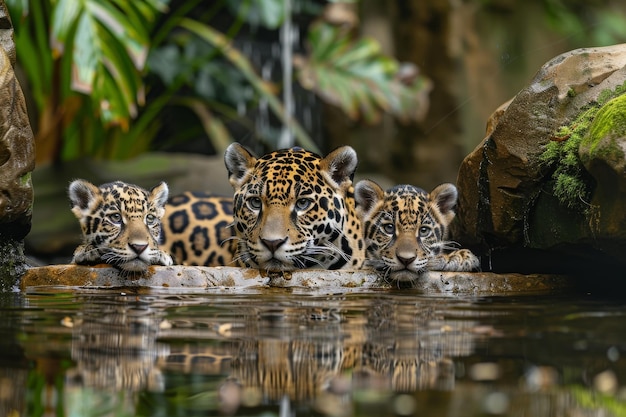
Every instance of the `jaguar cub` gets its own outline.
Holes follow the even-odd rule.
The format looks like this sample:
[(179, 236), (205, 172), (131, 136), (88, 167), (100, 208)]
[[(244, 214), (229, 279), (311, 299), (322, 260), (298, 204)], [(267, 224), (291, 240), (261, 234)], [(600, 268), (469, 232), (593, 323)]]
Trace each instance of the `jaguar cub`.
[(357, 164), (356, 152), (349, 146), (341, 147), (322, 157), (301, 148), (277, 150), (258, 159), (237, 142), (229, 146), (224, 154), (230, 182), (234, 189), (234, 230), (237, 247), (236, 259), (243, 265), (271, 272), (289, 271), (310, 268), (335, 269), (360, 268), (364, 262), (365, 252), (360, 221), (356, 214), (352, 180)]
[(368, 263), (387, 280), (395, 282), (411, 282), (421, 274), (429, 270), (446, 271), (468, 271), (477, 270), (480, 265), (479, 259), (470, 251), (466, 249), (452, 250), (452, 242), (446, 240), (448, 227), (456, 215), (454, 211), (458, 195), (456, 187), (452, 184), (443, 184), (438, 186), (429, 193), (420, 188), (410, 185), (399, 185), (385, 191), (377, 184), (370, 180), (362, 180), (355, 185), (355, 196), (359, 213), (363, 221)]
[(163, 182), (148, 191), (138, 186), (117, 181), (97, 186), (85, 180), (77, 179), (70, 184), (68, 192), (72, 206), (71, 210), (78, 219), (82, 230), (83, 242), (74, 252), (73, 262), (77, 264), (87, 264), (108, 263), (127, 273), (145, 272), (149, 265), (172, 265), (173, 261), (170, 255), (159, 249), (158, 243), (161, 231), (161, 219), (164, 213), (164, 205), (168, 196), (168, 185)]

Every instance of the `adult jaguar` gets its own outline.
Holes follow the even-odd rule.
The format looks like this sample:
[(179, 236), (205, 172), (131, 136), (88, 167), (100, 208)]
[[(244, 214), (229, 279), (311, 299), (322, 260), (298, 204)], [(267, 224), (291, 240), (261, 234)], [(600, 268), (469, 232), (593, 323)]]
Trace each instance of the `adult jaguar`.
[(300, 148), (282, 149), (257, 158), (237, 142), (227, 148), (224, 158), (230, 182), (234, 190), (234, 230), (237, 247), (236, 259), (240, 264), (269, 272), (281, 272), (312, 268), (329, 269), (359, 269), (363, 265), (365, 254), (361, 223), (356, 213), (352, 179), (357, 166), (357, 154), (350, 146), (340, 147), (323, 157)]
[(163, 182), (148, 191), (138, 186), (118, 181), (104, 184), (99, 187), (85, 180), (77, 179), (70, 183), (68, 193), (72, 206), (71, 210), (78, 219), (82, 230), (83, 243), (76, 248), (72, 261), (77, 264), (89, 264), (108, 263), (127, 273), (136, 273), (145, 272), (149, 265), (172, 265), (173, 261), (170, 255), (161, 250), (158, 245), (161, 231), (161, 219), (164, 213), (164, 205), (167, 199), (169, 190), (167, 184)]
[(233, 198), (205, 192), (187, 192), (170, 197), (165, 207), (165, 214), (163, 220), (162, 247), (170, 253), (178, 263), (185, 265), (213, 266), (234, 266), (233, 256), (235, 249), (232, 224), (233, 220)]
[(399, 283), (414, 281), (423, 273), (429, 270), (446, 271), (468, 271), (477, 270), (480, 265), (479, 259), (468, 249), (452, 249), (452, 242), (447, 240), (448, 227), (454, 218), (458, 193), (455, 185), (447, 183), (438, 186), (429, 193), (420, 188), (410, 185), (399, 185), (385, 191), (377, 184), (370, 180), (362, 180), (355, 185), (355, 196), (359, 213), (363, 222), (365, 242), (367, 249), (367, 263), (380, 273), (386, 280)]

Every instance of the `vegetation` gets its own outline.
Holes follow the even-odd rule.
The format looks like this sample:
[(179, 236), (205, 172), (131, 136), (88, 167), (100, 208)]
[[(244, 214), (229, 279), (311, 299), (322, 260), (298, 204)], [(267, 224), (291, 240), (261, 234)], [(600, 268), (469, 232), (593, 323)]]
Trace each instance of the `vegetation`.
[[(597, 103), (590, 107), (582, 110), (577, 118), (570, 124), (559, 128), (548, 143), (540, 158), (543, 163), (553, 169), (552, 178), (554, 182), (553, 193), (562, 205), (584, 213), (588, 213), (594, 185), (594, 180), (585, 169), (581, 161), (579, 151), (582, 141), (589, 133), (591, 127), (599, 113), (610, 100), (620, 96), (626, 92), (626, 83), (612, 91), (604, 91), (599, 97)], [(608, 126), (607, 122), (603, 123), (604, 127)], [(598, 136), (598, 131), (593, 134)]]
[[(244, 28), (249, 31), (276, 31), (290, 12), (283, 1), (265, 0), (214, 1), (209, 4), (200, 0), (171, 1), (162, 0), (6, 0), (14, 24), (18, 61), (27, 78), (26, 93), (32, 97), (36, 107), (31, 118), (36, 139), (38, 163), (69, 160), (84, 156), (123, 159), (165, 144), (177, 143), (200, 135), (208, 137), (217, 152), (232, 142), (227, 124), (242, 125), (256, 138), (273, 148), (277, 139), (267, 132), (254, 131), (253, 123), (240, 113), (239, 108), (266, 102), (276, 118), (291, 128), (299, 144), (315, 149), (316, 145), (285, 109), (278, 95), (282, 86), (262, 77), (233, 41)], [(354, 34), (319, 18), (323, 11), (312, 2), (301, 0), (302, 12), (316, 21), (307, 37), (309, 52), (299, 58), (296, 78), (322, 98), (338, 106), (354, 119), (377, 122), (384, 111), (406, 121), (419, 119), (427, 107), (428, 82), (418, 74), (408, 82), (399, 81), (400, 62), (382, 54), (375, 40), (358, 38)], [(192, 121), (176, 132), (168, 131), (165, 120), (172, 114)]]

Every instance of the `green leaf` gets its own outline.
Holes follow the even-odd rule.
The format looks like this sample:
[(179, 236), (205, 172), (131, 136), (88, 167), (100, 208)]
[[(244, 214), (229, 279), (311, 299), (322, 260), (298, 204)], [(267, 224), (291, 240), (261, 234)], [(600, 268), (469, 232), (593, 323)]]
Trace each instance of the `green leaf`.
[(59, 0), (54, 7), (52, 15), (52, 44), (57, 55), (71, 51), (73, 60), (71, 74), (71, 88), (75, 91), (90, 95), (94, 101), (101, 104), (103, 121), (107, 124), (111, 123), (128, 126), (130, 118), (135, 116), (137, 103), (142, 98), (141, 75), (146, 62), (149, 43), (149, 31), (164, 3), (153, 0), (136, 0), (132, 2), (121, 0)]
[(89, 0), (87, 4), (87, 10), (99, 24), (100, 28), (111, 32), (113, 36), (113, 41), (118, 43), (124, 46), (128, 55), (131, 59), (138, 70), (142, 70), (145, 64), (149, 40), (146, 28), (141, 26), (135, 27), (125, 14), (122, 13), (110, 3)]
[(283, 23), (285, 16), (285, 5), (284, 0), (229, 0), (227, 4), (232, 13), (242, 20), (247, 22), (253, 26), (262, 26), (268, 29), (276, 29)]
[(57, 57), (65, 52), (66, 45), (70, 42), (70, 34), (77, 23), (77, 19), (82, 13), (84, 5), (83, 1), (69, 0), (59, 0), (53, 9), (51, 29), (51, 42), (53, 53)]
[(366, 38), (354, 40), (345, 30), (320, 21), (311, 26), (308, 36), (309, 56), (296, 58), (297, 77), (303, 87), (314, 91), (324, 100), (341, 108), (351, 120), (363, 118), (367, 123), (378, 123), (383, 113), (389, 113), (404, 122), (419, 121), (424, 117), (428, 107), (428, 93), (431, 87), (430, 81), (416, 74), (409, 80), (402, 80), (399, 76), (400, 63), (394, 59), (382, 54), (380, 46), (375, 40)]
[(99, 41), (96, 34), (96, 29), (93, 23), (91, 14), (83, 13), (79, 18), (76, 31), (74, 47), (74, 57), (72, 83), (73, 90), (88, 94), (92, 91), (96, 70), (98, 63), (102, 58), (102, 54), (99, 48)]

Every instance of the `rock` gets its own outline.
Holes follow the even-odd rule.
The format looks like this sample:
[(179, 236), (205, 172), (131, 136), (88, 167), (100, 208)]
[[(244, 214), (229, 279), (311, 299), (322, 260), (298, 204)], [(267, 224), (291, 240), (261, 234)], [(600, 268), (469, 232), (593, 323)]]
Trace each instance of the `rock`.
[[(457, 184), (459, 189), (458, 221), (453, 229), (454, 239), (482, 255), (489, 255), (497, 263), (497, 254), (503, 254), (500, 270), (522, 268), (529, 272), (546, 272), (547, 268), (560, 272), (580, 272), (579, 266), (600, 260), (612, 267), (626, 262), (622, 256), (616, 256), (625, 244), (623, 219), (609, 219), (609, 213), (623, 213), (624, 192), (618, 185), (625, 180), (623, 154), (613, 162), (597, 160), (606, 148), (596, 146), (593, 155), (586, 156), (582, 149), (580, 159), (588, 158), (584, 166), (575, 156), (575, 169), (580, 171), (581, 187), (593, 193), (592, 210), (587, 210), (589, 201), (584, 202), (581, 194), (572, 205), (563, 202), (553, 175), (558, 166), (547, 162), (543, 154), (550, 142), (552, 147), (565, 146), (570, 136), (558, 133), (565, 128), (576, 129), (574, 122), (589, 108), (597, 105), (606, 94), (621, 89), (626, 80), (626, 44), (608, 47), (579, 49), (560, 55), (544, 65), (529, 84), (508, 103), (496, 111), (489, 122), (487, 135), (471, 154), (467, 156), (460, 167)], [(603, 139), (608, 146), (620, 133), (610, 133), (611, 139)], [(592, 178), (602, 182), (594, 191)], [(619, 156), (617, 151), (609, 154), (609, 159)]]
[(15, 48), (13, 40), (13, 29), (6, 6), (2, 0), (0, 4), (0, 83), (0, 154), (0, 221), (0, 290), (6, 290), (13, 286), (23, 271), (25, 264), (23, 249), (23, 239), (30, 231), (33, 199), (31, 176), (35, 163), (34, 140), (27, 113), (24, 96), (13, 70), (15, 62)]
[[(55, 265), (44, 267), (33, 268), (27, 271), (22, 280), (21, 289), (27, 292), (39, 292), (61, 287), (70, 287), (74, 289), (128, 289), (137, 291), (143, 289), (168, 289), (168, 291), (194, 291), (212, 289), (234, 291), (246, 291), (273, 287), (282, 288), (296, 288), (327, 292), (337, 292), (384, 288), (376, 274), (362, 270), (354, 271), (300, 270), (287, 275), (261, 276), (258, 270), (233, 267), (151, 266), (147, 274), (137, 278), (121, 276), (118, 269), (102, 265), (92, 267), (72, 265)], [(563, 276), (549, 275), (537, 275), (445, 272), (432, 271), (420, 278), (416, 286), (422, 293), (443, 294), (468, 294), (481, 295), (538, 293), (573, 288), (575, 282)]]

